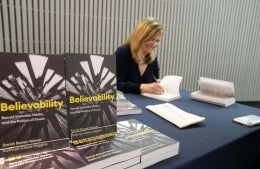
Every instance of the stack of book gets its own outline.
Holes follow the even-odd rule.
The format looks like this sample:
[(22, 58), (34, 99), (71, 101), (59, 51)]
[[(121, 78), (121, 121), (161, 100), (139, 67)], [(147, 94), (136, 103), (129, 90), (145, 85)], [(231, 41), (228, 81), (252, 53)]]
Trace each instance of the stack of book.
[(127, 168), (140, 168), (141, 147), (127, 140), (129, 134), (119, 129), (115, 137), (104, 139), (89, 143), (77, 146), (73, 146), (65, 148), (52, 151), (45, 152), (41, 152), (28, 155), (18, 155), (14, 156), (4, 159), (0, 164), (0, 168), (11, 169), (35, 168), (40, 169), (52, 168), (53, 169), (78, 169), (76, 168), (85, 169), (91, 169), (104, 168), (108, 169)]
[(85, 167), (81, 167), (83, 168), (90, 169), (104, 168), (109, 169), (126, 168), (131, 167), (136, 165), (140, 165), (141, 147), (135, 145), (127, 140), (127, 133), (121, 132), (119, 129), (116, 136), (112, 138), (100, 140), (98, 141), (78, 146), (75, 148), (78, 153), (83, 160), (85, 160)]
[(141, 168), (145, 168), (161, 161), (167, 159), (176, 155), (179, 153), (179, 141), (173, 139), (152, 128), (141, 122), (134, 119), (130, 119), (130, 120), (121, 121), (117, 122), (118, 131), (120, 132), (124, 132), (126, 136), (125, 139), (128, 139), (127, 143), (131, 142), (135, 145), (139, 146), (142, 150), (141, 155)]
[(10, 157), (0, 161), (0, 168), (11, 169), (35, 168), (42, 169), (48, 168), (57, 169), (63, 168), (66, 169), (78, 168), (83, 169), (90, 169), (103, 168), (107, 169), (130, 168), (145, 168), (163, 160), (174, 156), (179, 153), (179, 142), (169, 137), (139, 121), (133, 119), (122, 121), (117, 122), (118, 131), (116, 136), (111, 138), (100, 140), (82, 145), (69, 147), (52, 151), (35, 153), (28, 155), (18, 155)]
[(127, 115), (134, 114), (141, 114), (142, 112), (142, 110), (136, 105), (130, 101), (125, 97), (123, 92), (119, 91), (117, 91), (117, 116)]

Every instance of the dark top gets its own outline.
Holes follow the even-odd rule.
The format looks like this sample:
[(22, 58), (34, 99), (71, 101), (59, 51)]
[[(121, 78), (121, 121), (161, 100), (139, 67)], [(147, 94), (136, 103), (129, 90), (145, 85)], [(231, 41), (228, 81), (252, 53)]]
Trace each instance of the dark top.
[(128, 93), (135, 93), (139, 94), (141, 93), (140, 88), (141, 83), (151, 83), (155, 81), (154, 76), (159, 79), (159, 68), (157, 58), (151, 63), (147, 65), (147, 67), (143, 75), (142, 76), (140, 75), (138, 65), (132, 58), (131, 50), (129, 46), (125, 45), (119, 47), (118, 48), (115, 53), (116, 57), (117, 78), (117, 89), (123, 92)]

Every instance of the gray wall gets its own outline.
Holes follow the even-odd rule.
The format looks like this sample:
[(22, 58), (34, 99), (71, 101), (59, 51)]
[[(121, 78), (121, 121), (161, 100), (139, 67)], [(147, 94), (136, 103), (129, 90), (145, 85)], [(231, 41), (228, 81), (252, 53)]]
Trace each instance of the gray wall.
[(47, 54), (57, 54), (69, 52), (84, 53), (112, 54), (118, 45), (120, 45), (139, 20), (147, 16), (154, 16), (160, 18), (165, 28), (165, 33), (160, 46), (156, 52), (159, 58), (161, 70), (161, 76), (172, 74), (179, 75), (184, 77), (181, 86), (184, 90), (194, 91), (199, 89), (197, 79), (202, 76), (235, 82), (236, 101), (253, 101), (260, 100), (260, 56), (260, 0), (54, 0), (0, 0), (0, 52), (23, 52)]

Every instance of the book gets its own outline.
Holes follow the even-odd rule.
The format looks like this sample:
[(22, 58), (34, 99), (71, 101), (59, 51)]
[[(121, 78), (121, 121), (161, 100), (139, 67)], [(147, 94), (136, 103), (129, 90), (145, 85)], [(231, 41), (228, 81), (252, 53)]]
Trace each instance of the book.
[(0, 102), (1, 106), (0, 115), (0, 154), (6, 158), (15, 155), (29, 154), (30, 153), (39, 151), (49, 151), (55, 149), (63, 148), (69, 146), (68, 131), (65, 90), (65, 82), (64, 59), (64, 55), (48, 55), (21, 53), (0, 53), (1, 60), (0, 67)]
[(141, 110), (138, 106), (127, 99), (126, 98), (123, 93), (124, 92), (118, 91), (117, 92), (117, 116), (127, 115), (136, 114), (141, 114), (142, 112), (142, 108)]
[(68, 148), (61, 149), (57, 149), (54, 151), (35, 153), (27, 155), (18, 156), (12, 157), (5, 159), (3, 163), (1, 165), (0, 163), (0, 168), (9, 169), (25, 169), (29, 168), (40, 169), (45, 169), (49, 168), (54, 169), (73, 169), (85, 167), (86, 165), (85, 161), (84, 161), (75, 149), (71, 147), (66, 147)]
[[(115, 137), (100, 140), (75, 147), (76, 151), (78, 152), (82, 159), (86, 161), (87, 168), (89, 169), (94, 168), (92, 169), (101, 168), (106, 168), (110, 169), (115, 168), (113, 169), (122, 168), (126, 168), (140, 163), (141, 151), (141, 147), (128, 140), (129, 134), (129, 133), (124, 131), (124, 130), (117, 129), (117, 133)], [(117, 128), (120, 128), (121, 126), (118, 122), (117, 124)]]
[(71, 145), (70, 147), (44, 152), (28, 154), (29, 155), (18, 155), (4, 159), (0, 159), (0, 168), (13, 169), (35, 168), (40, 169), (52, 168), (53, 169), (70, 169), (74, 168), (87, 169), (91, 169), (102, 168), (111, 169), (126, 168), (134, 166), (137, 168), (138, 164), (140, 164), (141, 150), (143, 150), (139, 146), (134, 144), (127, 139), (129, 133), (119, 130), (116, 136), (109, 138), (99, 140), (94, 142), (90, 142), (82, 145), (76, 146)]
[(127, 101), (128, 101), (125, 96), (124, 93), (118, 90), (117, 91), (117, 99), (116, 103), (117, 111), (123, 111), (128, 109), (128, 105)]
[(116, 101), (117, 105), (117, 109), (123, 107), (124, 108), (128, 107), (127, 102), (127, 100), (123, 92), (118, 90), (117, 91), (117, 103)]
[(178, 154), (178, 151), (176, 150), (172, 151), (171, 151), (164, 153), (163, 153), (156, 157), (149, 159), (145, 161), (144, 160), (141, 166), (150, 166), (157, 163), (161, 161), (169, 158), (174, 156)]
[(171, 75), (167, 75), (169, 76), (164, 76), (160, 81), (160, 85), (163, 87), (164, 91), (164, 93), (162, 94), (156, 95), (158, 94), (144, 93), (140, 93), (144, 96), (149, 97), (160, 100), (168, 102), (175, 100), (180, 99), (181, 96), (180, 95), (179, 87), (183, 77), (179, 76)]
[(128, 168), (126, 169), (132, 168), (136, 167), (135, 168), (141, 169), (140, 165), (139, 167), (140, 163), (140, 156), (139, 156), (132, 158), (115, 164), (114, 164), (104, 168), (105, 169), (121, 169)]
[(123, 107), (118, 107), (117, 112), (117, 116), (128, 115), (136, 114), (140, 114), (142, 113), (142, 109), (140, 108), (135, 104), (128, 100), (126, 100), (127, 107), (121, 108)]
[(68, 112), (68, 118), (69, 138), (73, 145), (79, 145), (106, 138), (116, 136), (116, 116), (117, 118), (116, 109), (116, 74), (115, 57), (111, 55), (76, 54), (66, 54), (66, 92)]
[(118, 121), (118, 130), (119, 130), (123, 132), (128, 133), (125, 138), (130, 142), (142, 148), (141, 159), (141, 168), (144, 168), (152, 165), (158, 162), (176, 155), (179, 153), (179, 141), (178, 141), (167, 136), (162, 133), (135, 119), (131, 119), (123, 121)]
[(233, 121), (240, 124), (244, 125), (248, 127), (252, 127), (260, 125), (260, 116), (254, 115), (244, 115), (246, 116), (242, 116), (234, 118)]
[(166, 120), (172, 123), (177, 126), (177, 127), (182, 128), (198, 123), (199, 123), (205, 120), (205, 117), (203, 117), (190, 113), (187, 112), (177, 107), (172, 104), (168, 103), (162, 103), (164, 104), (148, 105), (146, 107), (147, 109), (161, 117)]
[(76, 147), (76, 151), (78, 152), (82, 159), (84, 159), (86, 163), (86, 168), (88, 169), (105, 168), (119, 168), (117, 167), (125, 168), (140, 163), (141, 149), (141, 148), (131, 143), (121, 139), (120, 137), (116, 136), (116, 137), (100, 140), (82, 145)]
[(142, 169), (141, 164), (141, 163), (137, 164), (136, 164), (129, 167), (126, 168), (128, 169)]
[(199, 81), (200, 91), (196, 91), (190, 94), (192, 99), (217, 105), (227, 107), (235, 103), (235, 95), (234, 86), (233, 82), (231, 82), (215, 79), (200, 77)]
[(235, 99), (234, 97), (230, 97), (220, 96), (210, 94), (199, 91), (198, 91), (191, 93), (191, 97), (192, 99), (208, 103), (220, 106), (227, 107), (235, 103)]

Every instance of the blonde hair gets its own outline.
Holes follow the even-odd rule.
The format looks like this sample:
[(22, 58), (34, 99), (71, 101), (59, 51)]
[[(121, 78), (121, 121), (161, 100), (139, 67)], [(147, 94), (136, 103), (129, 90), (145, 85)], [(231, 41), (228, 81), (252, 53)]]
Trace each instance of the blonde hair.
[[(136, 63), (141, 60), (140, 59), (138, 53), (142, 42), (151, 40), (152, 38), (158, 34), (163, 34), (163, 27), (159, 20), (156, 18), (152, 17), (148, 17), (139, 22), (139, 23), (135, 28), (133, 31), (126, 40), (125, 39), (124, 45), (129, 45), (131, 49), (132, 56)], [(147, 63), (151, 63), (155, 58), (155, 54), (153, 50), (152, 52), (145, 56), (145, 62)]]

